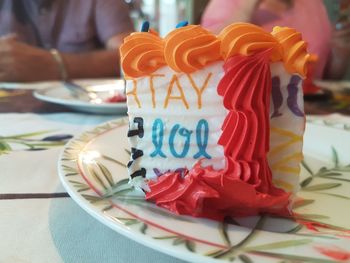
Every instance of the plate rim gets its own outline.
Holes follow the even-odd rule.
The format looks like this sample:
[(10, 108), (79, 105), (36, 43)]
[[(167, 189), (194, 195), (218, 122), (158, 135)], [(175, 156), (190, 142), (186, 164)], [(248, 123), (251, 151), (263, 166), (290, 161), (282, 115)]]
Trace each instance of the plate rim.
[(33, 92), (33, 96), (38, 99), (42, 101), (48, 102), (65, 106), (74, 107), (94, 108), (99, 109), (120, 109), (125, 108), (125, 110), (127, 106), (126, 102), (114, 103), (94, 104), (78, 100), (70, 100), (61, 98), (57, 98), (43, 94), (49, 90), (60, 89), (62, 88), (57, 86), (57, 87), (53, 86), (55, 87), (48, 87), (38, 90), (34, 90)]
[[(66, 179), (66, 175), (61, 166), (67, 161), (63, 160), (68, 147), (77, 140), (83, 136), (96, 129), (112, 123), (113, 124), (121, 122), (121, 123), (127, 125), (128, 117), (123, 117), (102, 123), (84, 131), (71, 139), (64, 147), (60, 153), (57, 168), (59, 177), (62, 184), (65, 189), (74, 201), (86, 212), (100, 222), (123, 236), (149, 248), (185, 261), (192, 262), (202, 262), (206, 263), (215, 262), (227, 262), (224, 260), (220, 260), (205, 256), (201, 254), (193, 253), (186, 250), (179, 252), (171, 246), (161, 246), (159, 242), (149, 236), (133, 231), (127, 230), (123, 224), (113, 220), (110, 217), (101, 215), (101, 213), (94, 209), (92, 205), (86, 200), (76, 191), (71, 186)], [(89, 139), (90, 142), (93, 139)]]
[[(109, 124), (114, 125), (108, 131), (112, 130), (121, 126), (127, 125), (128, 121), (128, 117), (120, 118), (97, 125), (86, 130), (77, 135), (68, 143), (65, 146), (62, 150), (58, 162), (58, 171), (61, 182), (74, 201), (90, 215), (94, 217), (98, 221), (120, 234), (147, 247), (160, 252), (186, 261), (195, 262), (230, 262), (220, 258), (220, 260), (209, 257), (199, 253), (193, 253), (189, 251), (177, 249), (167, 244), (162, 246), (161, 242), (152, 238), (151, 236), (143, 234), (133, 230), (129, 230), (123, 223), (119, 222), (108, 216), (104, 216), (102, 212), (96, 209), (96, 207), (90, 203), (69, 183), (66, 176), (67, 172), (62, 169), (62, 164), (70, 162), (71, 165), (73, 163), (68, 160), (64, 160), (64, 154), (67, 153), (67, 149), (75, 142), (84, 136), (89, 135), (90, 137), (95, 130), (100, 129)], [(340, 130), (338, 128), (331, 126), (316, 124), (311, 121), (307, 121), (308, 124), (312, 126), (322, 126), (322, 128), (329, 128), (333, 130)], [(91, 137), (83, 141), (83, 145), (87, 144), (104, 132), (104, 131), (96, 132), (96, 136)], [(115, 125), (122, 123), (117, 127)]]

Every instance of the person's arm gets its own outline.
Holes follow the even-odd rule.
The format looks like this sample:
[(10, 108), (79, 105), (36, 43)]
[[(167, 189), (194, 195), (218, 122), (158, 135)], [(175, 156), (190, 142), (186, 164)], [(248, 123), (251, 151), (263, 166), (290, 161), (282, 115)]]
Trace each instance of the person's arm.
[(118, 48), (122, 43), (124, 37), (130, 33), (125, 33), (119, 35), (113, 36), (107, 41), (106, 46), (106, 50), (97, 51), (86, 53), (71, 54), (63, 53), (61, 54), (64, 61), (65, 65), (69, 78), (73, 79), (76, 78), (96, 78), (118, 76), (120, 75), (120, 60)]
[(62, 54), (62, 57), (65, 63), (69, 78), (92, 78), (118, 76), (120, 72), (119, 55), (118, 49), (122, 42), (124, 37), (133, 31), (133, 27), (132, 22), (129, 16), (129, 11), (127, 6), (124, 1), (108, 0), (95, 0), (95, 9), (94, 18), (97, 35), (99, 39), (105, 46), (105, 50), (79, 54)]
[(261, 0), (229, 0), (231, 1), (223, 0), (211, 0), (209, 4), (206, 9), (202, 18), (202, 25), (215, 33), (219, 33), (223, 28), (235, 22), (251, 22), (252, 17)]
[[(61, 74), (59, 66), (57, 62), (49, 51), (35, 47), (29, 45), (18, 41), (12, 37), (4, 37), (0, 39), (0, 81), (5, 82), (25, 82), (51, 80), (61, 80)], [(68, 78), (72, 79), (77, 78), (93, 78), (110, 77), (119, 75), (119, 53), (117, 49), (120, 45), (125, 34), (113, 36), (106, 43), (107, 48), (104, 50), (82, 53), (73, 54), (67, 53), (60, 53), (68, 74)]]
[[(119, 65), (119, 54), (118, 49), (126, 35), (133, 31), (133, 27), (126, 4), (122, 1), (110, 0), (96, 0), (94, 10), (95, 10), (94, 19), (97, 32), (97, 36), (105, 48), (101, 50), (79, 53), (60, 53), (69, 79), (82, 78), (97, 78), (118, 76), (120, 72)], [(60, 67), (52, 54), (47, 50), (42, 49), (17, 41), (16, 37), (12, 36), (8, 36), (0, 38), (0, 81), (22, 82), (52, 80), (58, 80), (62, 79)]]
[(341, 29), (334, 28), (333, 34), (331, 42), (331, 51), (326, 70), (325, 74), (325, 78), (330, 79), (342, 79), (347, 71), (349, 65), (350, 55), (350, 23), (346, 23), (344, 24), (337, 24), (342, 26)]

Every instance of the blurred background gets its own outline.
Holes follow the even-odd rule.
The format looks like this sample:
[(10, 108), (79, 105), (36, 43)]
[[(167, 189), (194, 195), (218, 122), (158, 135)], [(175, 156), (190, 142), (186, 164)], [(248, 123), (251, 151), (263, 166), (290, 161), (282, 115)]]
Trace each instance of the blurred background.
[(175, 25), (180, 21), (187, 20), (191, 24), (200, 24), (202, 15), (209, 1), (210, 0), (126, 0), (127, 5), (128, 4), (131, 11), (131, 16), (133, 20), (135, 28), (140, 28), (143, 21), (145, 20), (149, 21), (153, 28), (159, 32), (162, 36), (166, 35), (169, 31), (173, 30)]
[[(120, 65), (119, 49), (125, 37), (136, 31), (140, 32), (143, 21), (149, 21), (150, 28), (164, 37), (181, 21), (187, 20), (191, 24), (199, 24), (216, 34), (233, 22), (247, 22), (259, 25), (270, 33), (275, 25), (294, 28), (301, 33), (313, 58), (304, 85), (304, 111), (310, 126), (305, 136), (307, 161), (304, 165), (305, 178), (300, 183), (308, 199), (298, 201), (297, 207), (315, 202), (314, 211), (307, 206), (304, 221), (298, 209), (298, 224), (277, 242), (278, 233), (247, 243), (259, 227), (279, 225), (280, 220), (266, 224), (265, 220), (247, 220), (257, 225), (247, 236), (242, 231), (232, 236), (236, 245), (231, 246), (226, 234), (221, 242), (219, 236), (204, 242), (203, 246), (215, 245), (215, 251), (209, 253), (214, 257), (221, 256), (228, 260), (252, 261), (242, 252), (251, 252), (255, 262), (259, 262), (257, 252), (266, 253), (270, 251), (275, 260), (280, 262), (325, 262), (346, 261), (350, 258), (349, 243), (350, 232), (344, 232), (349, 226), (349, 188), (345, 185), (349, 179), (350, 170), (348, 145), (350, 126), (350, 76), (349, 72), (350, 44), (350, 0), (0, 0), (0, 258), (0, 262), (159, 262), (182, 263), (118, 235), (89, 216), (75, 204), (59, 181), (57, 169), (77, 189), (69, 189), (67, 180), (65, 184), (68, 192), (83, 193), (86, 199), (78, 198), (85, 209), (92, 211), (95, 218), (100, 208), (106, 211), (112, 207), (105, 197), (127, 193), (128, 189), (119, 190), (119, 172), (124, 165), (119, 160), (127, 160), (126, 131), (116, 118), (125, 116), (127, 111), (124, 79)], [(154, 226), (162, 222), (156, 222), (140, 240), (158, 239), (159, 243), (179, 245), (172, 252), (181, 255), (181, 249), (204, 253), (204, 248), (197, 247), (184, 228), (185, 235), (158, 231)], [(119, 214), (116, 210), (106, 221), (124, 222), (126, 227), (145, 234), (147, 226), (130, 214)], [(90, 188), (94, 185), (77, 175), (85, 172), (94, 177), (103, 196), (97, 196)], [(299, 144), (300, 136), (283, 130), (286, 140), (285, 146)], [(288, 91), (287, 107), (294, 106), (297, 90), (293, 84)], [(310, 257), (318, 250), (324, 254), (314, 260)], [(275, 98), (283, 103), (285, 98), (277, 92)], [(301, 246), (300, 250), (293, 247), (307, 244), (314, 252)], [(220, 232), (226, 233), (226, 223), (221, 225)], [(296, 170), (286, 164), (281, 170)], [(185, 226), (193, 226), (198, 229), (193, 222), (185, 222)], [(140, 206), (140, 216), (148, 213)], [(280, 230), (286, 230), (290, 226), (282, 224)], [(205, 151), (205, 134), (203, 134), (203, 146)], [(108, 170), (105, 161), (114, 169)], [(89, 199), (96, 207), (88, 206)], [(72, 144), (65, 144), (74, 136)], [(263, 239), (275, 243), (265, 244)], [(84, 162), (90, 166), (79, 167)], [(238, 242), (240, 236), (245, 238), (242, 242)], [(179, 121), (185, 117), (179, 115)]]
[(235, 22), (247, 22), (257, 24), (270, 33), (274, 26), (286, 26), (294, 28), (302, 34), (303, 38), (308, 44), (308, 51), (313, 55), (307, 78), (304, 83), (304, 93), (312, 99), (326, 99), (332, 96), (346, 102), (344, 106), (350, 104), (350, 71), (349, 67), (350, 49), (350, 0), (185, 0), (0, 0), (0, 87), (7, 87), (9, 83), (27, 83), (49, 81), (61, 81), (72, 84), (72, 80), (85, 79), (115, 78), (121, 75), (118, 50), (125, 36), (135, 31), (140, 31), (143, 21), (149, 21), (150, 27), (164, 37), (170, 31), (181, 21), (185, 20), (192, 24), (200, 24), (217, 35), (226, 26)]
[[(349, 30), (344, 31), (349, 26), (350, 12), (350, 0), (314, 0), (302, 1), (284, 0), (248, 0), (244, 1), (234, 0), (232, 1), (200, 0), (126, 0), (130, 9), (135, 28), (140, 28), (141, 24), (144, 20), (150, 21), (152, 26), (163, 36), (173, 29), (176, 24), (180, 21), (187, 20), (191, 24), (202, 24), (213, 31), (217, 33), (229, 22), (245, 21), (254, 23), (264, 27), (268, 23), (267, 30), (271, 25), (288, 26), (293, 27), (302, 32), (310, 45), (329, 45), (330, 51), (323, 47), (314, 54), (324, 60), (324, 54), (317, 54), (317, 52), (332, 53), (332, 47), (336, 45), (333, 41), (338, 39), (337, 31), (343, 30), (340, 44), (345, 45), (344, 51), (340, 51), (345, 61), (340, 66), (330, 62), (331, 59), (327, 58), (328, 62), (322, 69), (322, 73), (316, 74), (318, 79), (349, 79), (350, 75), (347, 61), (349, 57), (350, 43), (349, 45), (350, 35)], [(318, 31), (320, 35), (308, 36), (311, 35), (304, 27), (309, 27), (309, 31)], [(335, 68), (336, 73), (324, 71), (332, 71), (326, 66)], [(213, 20), (217, 23), (217, 27), (213, 26), (210, 22)], [(324, 7), (327, 17), (322, 16)], [(300, 20), (299, 24), (290, 20)], [(305, 12), (299, 12), (299, 6)], [(323, 61), (317, 61), (316, 63), (326, 63)], [(328, 57), (334, 54), (327, 54)], [(308, 16), (307, 11), (311, 11)], [(289, 14), (297, 11), (292, 15)]]
[(215, 33), (219, 33), (224, 27), (234, 22), (248, 22), (256, 24), (270, 32), (275, 25), (291, 27), (302, 33), (303, 37), (308, 43), (310, 53), (314, 54), (314, 64), (310, 69), (310, 77), (317, 79), (345, 79), (349, 77), (348, 62), (350, 55), (350, 0), (180, 0), (51, 0), (0, 0), (0, 81), (24, 82), (41, 80), (110, 77), (119, 74), (118, 54), (110, 52), (118, 49), (126, 35), (135, 30), (140, 30), (143, 21), (149, 21), (151, 28), (157, 31), (162, 37), (175, 28), (175, 24), (185, 20), (192, 24), (200, 24)]

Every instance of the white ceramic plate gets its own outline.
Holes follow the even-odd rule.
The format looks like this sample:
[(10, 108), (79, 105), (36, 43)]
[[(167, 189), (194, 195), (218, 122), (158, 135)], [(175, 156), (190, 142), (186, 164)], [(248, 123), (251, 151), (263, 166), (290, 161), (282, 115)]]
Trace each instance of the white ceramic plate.
[(149, 247), (190, 262), (321, 262), (334, 262), (341, 259), (350, 260), (350, 168), (349, 164), (350, 134), (349, 130), (332, 124), (315, 122), (307, 124), (305, 139), (305, 157), (301, 180), (301, 190), (298, 195), (303, 199), (295, 203), (294, 212), (298, 213), (298, 221), (267, 216), (261, 217), (237, 218), (233, 221), (224, 223), (203, 219), (174, 215), (143, 200), (143, 193), (137, 192), (128, 185), (127, 172), (125, 165), (129, 161), (127, 134), (128, 125), (127, 119), (120, 119), (99, 126), (73, 139), (65, 147), (58, 164), (59, 175), (64, 186), (73, 199), (92, 216), (115, 231)]
[[(79, 111), (98, 114), (121, 114), (126, 113), (127, 109), (126, 102), (114, 103), (102, 103), (98, 104), (74, 98), (67, 88), (65, 88), (63, 84), (58, 82), (56, 82), (51, 85), (43, 89), (34, 90), (33, 95), (38, 99), (47, 102), (57, 104), (68, 107), (74, 110)], [(98, 93), (100, 98), (103, 99), (110, 97), (109, 92), (111, 91), (124, 92), (124, 82), (121, 80), (108, 80), (104, 81), (99, 80), (91, 81), (92, 80), (86, 81), (81, 80), (73, 82), (84, 87), (90, 87), (95, 90), (99, 90)]]
[(318, 80), (314, 80), (314, 83), (319, 87), (324, 90), (327, 90), (336, 93), (340, 93), (349, 95), (350, 93), (350, 81), (332, 81)]

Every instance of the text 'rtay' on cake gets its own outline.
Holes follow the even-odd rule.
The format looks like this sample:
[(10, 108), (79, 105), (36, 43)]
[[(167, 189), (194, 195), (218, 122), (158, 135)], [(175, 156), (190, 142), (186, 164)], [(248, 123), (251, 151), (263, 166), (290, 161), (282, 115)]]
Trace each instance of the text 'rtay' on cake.
[(298, 190), (305, 118), (303, 110), (303, 95), (301, 85), (310, 57), (306, 50), (307, 45), (302, 39), (301, 34), (290, 28), (276, 26), (270, 34), (257, 26), (246, 23), (236, 23), (227, 27), (217, 36), (198, 25), (190, 25), (175, 29), (163, 39), (151, 29), (146, 32), (136, 32), (126, 37), (120, 49), (122, 68), (127, 80), (127, 98), (129, 121), (128, 135), (131, 147), (131, 159), (128, 166), (131, 183), (144, 191), (146, 199), (175, 213), (222, 220), (226, 216), (244, 216), (262, 214), (289, 216), (294, 193)]

